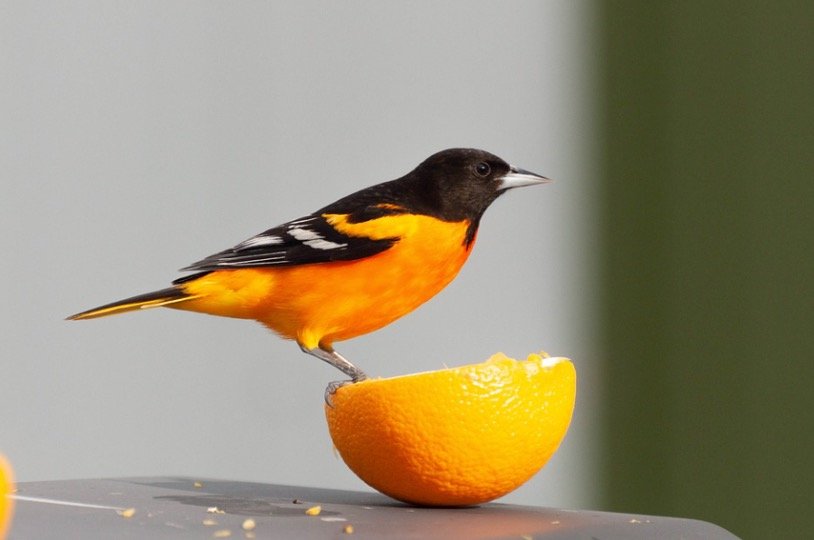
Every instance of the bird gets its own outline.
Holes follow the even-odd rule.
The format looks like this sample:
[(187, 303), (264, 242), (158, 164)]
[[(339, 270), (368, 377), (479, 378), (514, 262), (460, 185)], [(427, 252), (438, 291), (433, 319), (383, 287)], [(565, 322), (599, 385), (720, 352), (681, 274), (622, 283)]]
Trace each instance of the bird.
[(484, 211), (501, 195), (511, 189), (550, 182), (548, 178), (511, 165), (495, 155), (480, 149), (453, 148), (434, 153), (405, 176), (356, 191), (310, 214), (269, 229), (180, 269), (191, 274), (176, 279), (169, 287), (113, 302), (69, 316), (68, 320), (90, 319), (148, 308), (165, 307), (220, 316), (257, 320), (284, 339), (294, 340), (303, 351), (342, 371), (351, 381), (337, 382), (330, 391), (342, 384), (363, 381), (368, 375), (334, 349), (334, 342), (351, 339), (379, 329), (408, 314), (442, 290), (454, 279), (472, 251)]

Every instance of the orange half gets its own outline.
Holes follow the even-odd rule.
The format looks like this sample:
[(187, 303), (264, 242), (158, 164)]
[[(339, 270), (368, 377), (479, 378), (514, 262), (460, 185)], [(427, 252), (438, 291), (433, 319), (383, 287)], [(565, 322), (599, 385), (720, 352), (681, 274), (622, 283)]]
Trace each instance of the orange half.
[(325, 407), (329, 430), (335, 446), (348, 467), (370, 486), (393, 498), (413, 504), (432, 506), (467, 506), (487, 502), (511, 492), (532, 477), (551, 457), (564, 437), (572, 417), (576, 391), (576, 376), (573, 364), (566, 358), (550, 358), (543, 354), (531, 354), (526, 361), (517, 361), (499, 353), (483, 363), (385, 379), (368, 380), (338, 388), (332, 399), (333, 407)]

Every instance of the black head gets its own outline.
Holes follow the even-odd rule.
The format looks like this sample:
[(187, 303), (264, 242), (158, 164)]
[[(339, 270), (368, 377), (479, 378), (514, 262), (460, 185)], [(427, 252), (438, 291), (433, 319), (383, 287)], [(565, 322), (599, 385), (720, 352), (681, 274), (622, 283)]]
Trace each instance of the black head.
[(484, 211), (500, 195), (511, 188), (548, 182), (547, 178), (511, 166), (499, 157), (484, 151), (475, 149), (448, 149), (432, 155), (405, 176), (391, 181), (369, 187), (347, 196), (320, 210), (316, 213), (348, 213), (350, 222), (360, 222), (390, 214), (406, 212), (418, 212), (448, 221), (469, 221), (473, 234)]
[(476, 222), (492, 202), (508, 189), (547, 182), (547, 178), (511, 166), (501, 158), (483, 150), (455, 148), (441, 151), (429, 157), (404, 178), (414, 183), (423, 200), (438, 217), (452, 221), (468, 219)]

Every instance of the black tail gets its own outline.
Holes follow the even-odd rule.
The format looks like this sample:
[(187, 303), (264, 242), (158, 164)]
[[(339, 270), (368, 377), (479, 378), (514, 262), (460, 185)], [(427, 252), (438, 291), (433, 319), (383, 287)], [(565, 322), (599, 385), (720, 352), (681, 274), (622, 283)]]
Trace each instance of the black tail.
[(197, 297), (188, 294), (179, 287), (168, 288), (144, 294), (135, 296), (101, 306), (69, 316), (67, 320), (78, 320), (96, 318), (141, 309), (164, 306), (188, 300)]

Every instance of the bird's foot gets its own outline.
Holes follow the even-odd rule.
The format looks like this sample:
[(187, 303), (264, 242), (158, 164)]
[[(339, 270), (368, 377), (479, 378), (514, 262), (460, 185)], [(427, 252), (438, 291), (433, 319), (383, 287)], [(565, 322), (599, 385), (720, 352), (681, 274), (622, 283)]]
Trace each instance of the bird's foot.
[(367, 379), (367, 377), (360, 369), (357, 374), (351, 380), (331, 381), (326, 387), (324, 396), (325, 404), (333, 409), (333, 403), (332, 399), (335, 392), (340, 388), (347, 385), (356, 383)]

